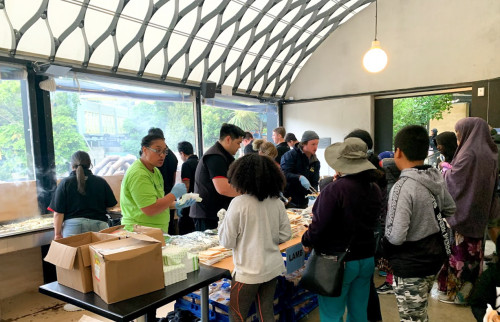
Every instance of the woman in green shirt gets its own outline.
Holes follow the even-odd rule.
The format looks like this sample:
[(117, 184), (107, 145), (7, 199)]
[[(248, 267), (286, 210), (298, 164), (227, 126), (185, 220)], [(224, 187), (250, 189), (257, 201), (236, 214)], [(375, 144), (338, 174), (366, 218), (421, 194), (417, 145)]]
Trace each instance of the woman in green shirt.
[(126, 173), (121, 185), (120, 202), (122, 213), (122, 222), (127, 230), (132, 230), (134, 224), (158, 228), (161, 228), (164, 232), (168, 232), (169, 218), (169, 209), (174, 206), (178, 209), (191, 206), (195, 201), (191, 200), (180, 206), (176, 200), (186, 193), (186, 186), (182, 183), (177, 183), (167, 195), (164, 194), (163, 179), (161, 174), (158, 168), (163, 164), (165, 157), (169, 152), (165, 143), (164, 138), (158, 135), (147, 135), (142, 140), (141, 145), (140, 158), (133, 163)]

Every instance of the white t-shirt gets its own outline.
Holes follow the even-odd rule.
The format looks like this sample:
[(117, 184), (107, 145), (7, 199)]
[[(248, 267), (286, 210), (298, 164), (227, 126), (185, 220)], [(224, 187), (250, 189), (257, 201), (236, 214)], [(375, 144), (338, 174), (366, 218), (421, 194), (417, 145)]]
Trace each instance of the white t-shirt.
[(234, 264), (233, 279), (239, 282), (249, 284), (257, 284), (266, 282), (282, 274), (285, 270), (283, 259), (279, 248), (279, 244), (291, 239), (291, 226), (283, 202), (276, 198), (268, 198), (262, 201), (251, 195), (241, 195), (233, 199), (229, 206), (225, 217), (219, 228), (219, 234), (220, 244), (224, 247), (233, 250), (233, 260)]

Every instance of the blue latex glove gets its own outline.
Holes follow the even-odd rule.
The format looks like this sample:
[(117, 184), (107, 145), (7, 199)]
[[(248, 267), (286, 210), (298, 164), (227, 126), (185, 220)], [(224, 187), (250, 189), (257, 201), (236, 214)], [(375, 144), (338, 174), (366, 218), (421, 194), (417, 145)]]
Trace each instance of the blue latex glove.
[(182, 213), (180, 216), (180, 210), (184, 208), (190, 207), (196, 203), (196, 201), (195, 199), (191, 199), (187, 201), (184, 204), (180, 205), (179, 202), (177, 202), (175, 203), (175, 207), (178, 211), (178, 216), (181, 217), (182, 217)]
[(317, 198), (314, 196), (308, 196), (308, 199), (310, 200), (314, 200)]
[(311, 186), (311, 185), (308, 179), (304, 176), (300, 176), (299, 179), (300, 182), (303, 187), (307, 190), (309, 190)]
[(170, 193), (172, 193), (175, 197), (177, 199), (181, 198), (182, 196), (183, 195), (187, 193), (187, 190), (185, 184), (181, 183), (177, 183), (179, 184), (174, 185)]

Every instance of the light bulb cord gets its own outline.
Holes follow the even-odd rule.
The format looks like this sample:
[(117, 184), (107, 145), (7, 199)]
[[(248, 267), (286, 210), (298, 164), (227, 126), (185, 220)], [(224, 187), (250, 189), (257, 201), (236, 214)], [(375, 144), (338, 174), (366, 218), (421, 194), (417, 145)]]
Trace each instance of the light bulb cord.
[(377, 26), (378, 16), (377, 18), (378, 14), (378, 2), (379, 1), (375, 0), (375, 4), (376, 6), (375, 11), (376, 9), (375, 16), (375, 35), (374, 40), (377, 41)]

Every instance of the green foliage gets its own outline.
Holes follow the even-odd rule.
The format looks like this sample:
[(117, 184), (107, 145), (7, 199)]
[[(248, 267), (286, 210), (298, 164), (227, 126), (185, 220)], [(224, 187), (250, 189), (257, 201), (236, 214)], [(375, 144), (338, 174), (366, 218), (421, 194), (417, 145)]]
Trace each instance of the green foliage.
[(259, 129), (259, 118), (258, 113), (248, 111), (240, 110), (236, 110), (232, 112), (232, 116), (228, 123), (230, 123), (238, 126), (245, 131), (254, 131), (258, 129)]
[(28, 176), (27, 160), (25, 142), (23, 131), (23, 125), (21, 120), (10, 124), (0, 126), (0, 181), (6, 181), (18, 178), (27, 178)]
[(130, 109), (130, 114), (124, 121), (124, 129), (127, 134), (127, 139), (122, 142), (122, 146), (125, 152), (135, 155), (137, 155), (140, 148), (141, 139), (145, 136), (151, 127), (157, 127), (163, 130), (166, 142), (170, 149), (176, 151), (177, 143), (181, 141), (188, 141), (194, 144), (195, 137), (194, 130), (194, 120), (192, 103), (176, 103), (160, 101), (152, 102), (146, 101), (142, 101)]
[(21, 123), (23, 118), (22, 111), (22, 105), (21, 96), (20, 81), (0, 81), (0, 126), (2, 126), (21, 121)]
[(52, 121), (53, 121), (54, 144), (55, 156), (56, 172), (57, 176), (63, 176), (69, 171), (70, 165), (71, 155), (78, 150), (87, 151), (89, 150), (82, 135), (78, 131), (76, 120), (66, 115), (53, 115)]
[(229, 120), (233, 111), (231, 110), (204, 105), (202, 108), (202, 127), (204, 147), (206, 149), (213, 145), (219, 138), (221, 125)]
[(141, 138), (147, 135), (148, 128), (157, 127), (164, 130), (166, 124), (165, 121), (167, 115), (167, 111), (164, 106), (160, 106), (155, 102), (153, 103), (142, 101), (130, 109), (130, 114), (124, 121), (124, 130), (127, 136), (127, 139), (121, 142), (122, 147), (125, 153), (126, 152), (137, 156), (140, 149)]
[(10, 80), (4, 81), (0, 81), (0, 181), (6, 181), (14, 179), (24, 178), (28, 178), (27, 160), (24, 133), (22, 104), (21, 97), (20, 81), (14, 81)]
[(69, 164), (73, 153), (79, 150), (85, 151), (89, 151), (84, 138), (78, 131), (77, 116), (78, 108), (80, 104), (79, 94), (71, 92), (56, 92), (51, 95), (52, 109), (52, 116), (54, 143), (54, 147), (56, 170), (56, 176), (62, 176), (66, 175), (70, 168)]
[(438, 120), (443, 118), (443, 113), (449, 112), (452, 107), (452, 94), (447, 94), (445, 95), (438, 95), (428, 96), (412, 97), (400, 99), (395, 99), (393, 103), (393, 138), (399, 130), (405, 126), (410, 125), (421, 125), (427, 127), (431, 119), (435, 119)]

